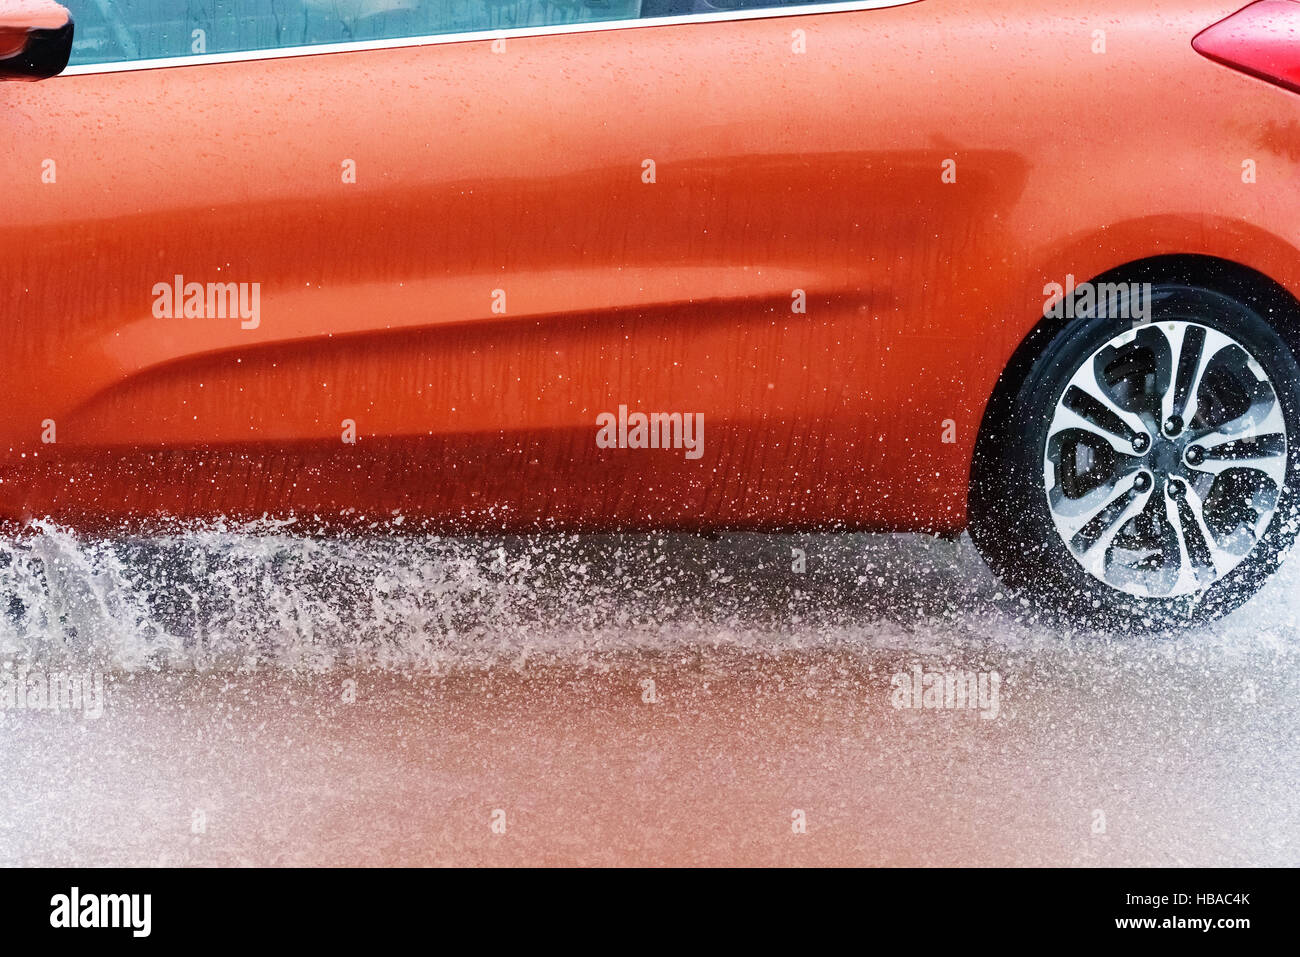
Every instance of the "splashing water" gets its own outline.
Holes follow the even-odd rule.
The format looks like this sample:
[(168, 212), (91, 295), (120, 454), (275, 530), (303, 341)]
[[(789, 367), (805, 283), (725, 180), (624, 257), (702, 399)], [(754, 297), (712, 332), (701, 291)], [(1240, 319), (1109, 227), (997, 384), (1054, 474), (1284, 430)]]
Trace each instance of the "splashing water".
[[(409, 670), (501, 666), (548, 658), (591, 663), (620, 652), (697, 653), (720, 649), (777, 654), (794, 650), (898, 648), (925, 654), (994, 645), (1005, 651), (1048, 643), (1114, 641), (1114, 636), (1064, 631), (1003, 594), (967, 541), (949, 542), (918, 535), (640, 535), (465, 538), (417, 535), (390, 529), (326, 536), (295, 534), (290, 523), (226, 524), (217, 521), (151, 537), (84, 538), (50, 523), (37, 523), (29, 534), (0, 540), (0, 657), (31, 662), (88, 661), (108, 670), (199, 669), (323, 671), (338, 666)], [(1228, 650), (1291, 650), (1300, 631), (1294, 562), (1247, 607), (1213, 628), (1193, 630), (1161, 645), (1167, 655), (1210, 644)], [(792, 571), (792, 548), (806, 552), (806, 574)]]

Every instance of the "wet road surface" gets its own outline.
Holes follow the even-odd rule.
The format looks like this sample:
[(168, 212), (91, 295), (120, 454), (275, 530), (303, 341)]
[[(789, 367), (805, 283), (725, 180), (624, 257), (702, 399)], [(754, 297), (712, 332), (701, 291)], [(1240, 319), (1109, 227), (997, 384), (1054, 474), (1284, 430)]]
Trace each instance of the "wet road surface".
[[(0, 644), (10, 686), (85, 676), (80, 710), (10, 705), (0, 712), (0, 863), (37, 865), (396, 864), (1296, 865), (1299, 861), (1300, 619), (1294, 566), (1225, 623), (1170, 638), (1076, 633), (1040, 619), (1002, 594), (969, 545), (913, 536), (676, 536), (475, 542), (440, 539), (333, 542), (214, 530), (159, 543), (85, 543), (59, 533), (8, 546), (7, 587), (25, 596)], [(969, 680), (972, 700), (905, 694), (919, 672)], [(803, 551), (805, 572), (793, 572), (792, 548)]]

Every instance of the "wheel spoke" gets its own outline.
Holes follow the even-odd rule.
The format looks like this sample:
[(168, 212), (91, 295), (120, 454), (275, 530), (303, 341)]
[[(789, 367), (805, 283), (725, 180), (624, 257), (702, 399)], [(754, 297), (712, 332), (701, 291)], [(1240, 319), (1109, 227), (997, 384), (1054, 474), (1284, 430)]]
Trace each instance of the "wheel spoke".
[[(1133, 453), (1133, 439), (1127, 435), (1127, 430), (1111, 431), (1098, 424), (1094, 419), (1086, 417), (1063, 403), (1058, 408), (1049, 432), (1050, 437), (1068, 430), (1076, 430), (1085, 432), (1108, 444), (1113, 449), (1122, 454), (1129, 455)], [(1123, 426), (1122, 419), (1119, 426)]]
[[(1188, 483), (1182, 483), (1182, 498), (1167, 498), (1169, 517), (1179, 535), (1185, 562), (1188, 558), (1196, 562), (1197, 567), (1211, 572), (1210, 581), (1217, 579), (1234, 567), (1240, 557), (1222, 548), (1204, 521), (1204, 504), (1194, 489)], [(1198, 574), (1197, 581), (1202, 577)]]
[(1170, 378), (1162, 396), (1162, 422), (1175, 418), (1189, 423), (1196, 415), (1200, 389), (1205, 373), (1214, 357), (1224, 348), (1234, 344), (1229, 338), (1207, 327), (1185, 323), (1177, 323), (1170, 329), (1157, 325), (1170, 344), (1172, 365)]
[(1248, 469), (1264, 473), (1279, 489), (1285, 481), (1287, 447), (1284, 422), (1278, 403), (1273, 401), (1267, 413), (1261, 416), (1256, 408), (1198, 438), (1195, 446), (1201, 450), (1200, 461), (1193, 461), (1189, 456), (1189, 466), (1197, 470), (1217, 475), (1229, 469)]
[[(1166, 593), (1181, 594), (1197, 591), (1201, 585), (1195, 567), (1192, 562), (1186, 534), (1177, 504), (1166, 496), (1165, 501), (1166, 518), (1176, 533), (1178, 553), (1178, 577)], [(1166, 562), (1166, 566), (1172, 563)]]
[(1054, 507), (1058, 525), (1067, 541), (1072, 541), (1088, 526), (1109, 509), (1136, 492), (1134, 486), (1137, 475), (1136, 471), (1119, 482), (1096, 488), (1077, 500), (1061, 499)]
[(1057, 408), (1050, 435), (1070, 427), (1083, 429), (1103, 439), (1119, 452), (1132, 453), (1134, 439), (1146, 435), (1146, 429), (1140, 417), (1119, 407), (1096, 378), (1095, 361), (1090, 360), (1074, 376), (1067, 387)]
[(1152, 494), (1152, 488), (1139, 492), (1130, 481), (1129, 486), (1112, 497), (1101, 507), (1069, 538), (1070, 544), (1081, 564), (1094, 575), (1104, 579), (1106, 555), (1121, 529), (1145, 508)]

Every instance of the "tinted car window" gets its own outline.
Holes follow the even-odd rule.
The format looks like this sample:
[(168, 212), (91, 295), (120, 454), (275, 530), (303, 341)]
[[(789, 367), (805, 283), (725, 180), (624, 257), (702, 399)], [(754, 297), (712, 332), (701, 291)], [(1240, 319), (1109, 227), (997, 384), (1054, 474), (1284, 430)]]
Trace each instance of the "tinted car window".
[(416, 36), (639, 18), (642, 0), (61, 0), (72, 12), (76, 25), (71, 63), (75, 65), (203, 54), (252, 51), (315, 44), (392, 39)]
[(263, 50), (307, 45), (395, 39), (432, 35), (524, 28), (811, 5), (834, 0), (61, 0), (72, 12), (76, 24), (71, 65)]

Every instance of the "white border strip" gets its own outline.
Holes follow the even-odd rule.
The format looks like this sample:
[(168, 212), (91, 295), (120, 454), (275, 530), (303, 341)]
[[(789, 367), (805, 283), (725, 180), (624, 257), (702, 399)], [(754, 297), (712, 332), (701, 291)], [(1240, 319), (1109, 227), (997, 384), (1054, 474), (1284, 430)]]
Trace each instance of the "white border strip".
[(814, 15), (818, 14), (869, 10), (903, 6), (920, 0), (852, 0), (842, 2), (728, 11), (657, 18), (630, 18), (622, 20), (532, 27), (509, 30), (480, 31), (371, 41), (310, 45), (259, 50), (77, 65), (66, 68), (59, 76), (73, 76), (285, 58), (292, 57), (368, 51), (500, 39), (610, 31), (682, 24)]

